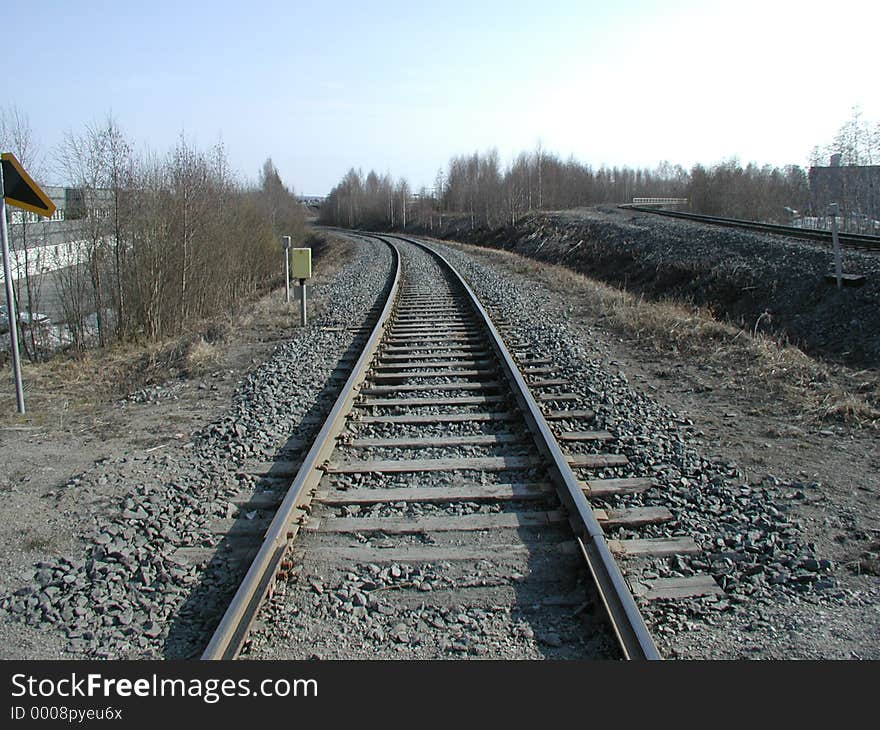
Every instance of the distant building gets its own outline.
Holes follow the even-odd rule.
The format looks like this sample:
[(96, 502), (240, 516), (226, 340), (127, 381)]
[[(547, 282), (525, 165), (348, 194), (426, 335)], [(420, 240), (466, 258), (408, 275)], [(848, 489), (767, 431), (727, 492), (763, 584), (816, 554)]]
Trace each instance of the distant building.
[[(84, 189), (60, 186), (42, 186), (42, 190), (48, 195), (56, 207), (54, 214), (48, 219), (33, 213), (17, 209), (10, 209), (10, 223), (19, 224), (24, 220), (31, 222), (50, 220), (57, 221), (72, 220), (83, 218), (86, 210)], [(112, 189), (98, 189), (91, 192), (91, 196), (95, 214), (100, 217), (107, 214), (112, 207), (113, 195)]]
[(13, 224), (20, 224), (24, 220), (31, 222), (43, 221), (47, 220), (60, 221), (65, 220), (66, 198), (65, 194), (66, 188), (58, 186), (44, 186), (40, 187), (52, 201), (55, 205), (56, 209), (52, 216), (48, 219), (35, 213), (29, 212), (9, 206), (7, 208), (9, 216), (8, 220)]
[(811, 167), (809, 171), (811, 205), (814, 215), (824, 215), (830, 203), (840, 203), (840, 214), (846, 217), (865, 217), (869, 220), (880, 220), (880, 166), (839, 165), (839, 155), (834, 155), (829, 166)]

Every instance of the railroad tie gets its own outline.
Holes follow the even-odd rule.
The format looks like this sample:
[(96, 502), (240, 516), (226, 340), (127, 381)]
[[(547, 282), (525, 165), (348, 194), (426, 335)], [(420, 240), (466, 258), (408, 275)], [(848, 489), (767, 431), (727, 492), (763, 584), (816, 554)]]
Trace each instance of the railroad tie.
[(360, 461), (327, 464), (324, 468), (325, 473), (336, 474), (369, 473), (441, 472), (465, 470), (486, 471), (503, 471), (511, 469), (529, 469), (536, 465), (534, 457), (524, 456), (497, 456), (489, 457), (422, 459), (403, 459)]

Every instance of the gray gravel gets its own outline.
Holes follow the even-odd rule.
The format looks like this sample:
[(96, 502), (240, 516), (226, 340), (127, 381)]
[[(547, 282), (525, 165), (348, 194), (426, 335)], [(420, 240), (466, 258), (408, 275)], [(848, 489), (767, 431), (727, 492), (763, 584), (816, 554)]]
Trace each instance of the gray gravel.
[[(355, 333), (344, 328), (360, 325), (379, 297), (390, 273), (391, 257), (385, 245), (369, 240), (359, 243), (356, 258), (318, 293), (325, 304), (319, 317), (306, 328), (298, 330), (240, 382), (229, 409), (184, 445), (137, 458), (110, 459), (72, 480), (66, 487), (81, 487), (90, 480), (110, 480), (132, 484), (132, 490), (108, 516), (96, 516), (93, 530), (84, 536), (85, 552), (38, 563), (20, 587), (0, 599), (0, 607), (18, 620), (47, 632), (64, 632), (68, 651), (80, 656), (103, 658), (183, 658), (197, 655), (221, 613), (237, 578), (221, 558), (204, 565), (180, 557), (179, 548), (212, 547), (218, 542), (210, 527), (210, 520), (237, 516), (229, 497), (254, 489), (257, 479), (242, 472), (241, 466), (254, 461), (296, 458), (297, 450), (284, 448), (290, 438), (305, 438), (315, 424), (305, 417), (325, 410), (339, 382), (329, 379), (341, 356), (351, 347)], [(174, 382), (141, 390), (120, 402), (148, 403), (175, 397)]]
[[(617, 657), (617, 647), (588, 589), (587, 569), (572, 551), (563, 554), (561, 544), (572, 539), (566, 523), (555, 523), (535, 529), (497, 528), (475, 531), (438, 530), (409, 534), (312, 532), (300, 533), (295, 544), (294, 576), (261, 610), (258, 629), (251, 633), (247, 657), (256, 659), (349, 658), (422, 659), (458, 658), (529, 659), (577, 659)], [(459, 423), (455, 433), (511, 433), (523, 436), (522, 442), (480, 446), (432, 446), (416, 449), (393, 447), (362, 449), (349, 446), (346, 437), (331, 457), (331, 462), (373, 458), (462, 458), (468, 456), (532, 455), (536, 467), (498, 472), (461, 471), (402, 474), (325, 475), (318, 489), (463, 486), (476, 483), (541, 482), (545, 473), (520, 415), (516, 421), (487, 424)], [(314, 505), (312, 520), (336, 517), (363, 518), (408, 518), (558, 510), (558, 500), (553, 493), (530, 502), (410, 504), (406, 501), (340, 508)], [(470, 548), (482, 557), (417, 564), (377, 564), (338, 559), (321, 548), (348, 549), (360, 547), (378, 549), (376, 561), (384, 548)], [(439, 268), (427, 254), (405, 244), (402, 249), (406, 278), (433, 292), (445, 289)], [(382, 435), (390, 437), (448, 431), (445, 427), (416, 428), (391, 424), (374, 425), (352, 420), (343, 434), (352, 438)], [(411, 412), (439, 413), (443, 408), (418, 407)], [(507, 410), (507, 406), (493, 403), (493, 410)], [(372, 414), (389, 412), (387, 408), (376, 408)], [(412, 397), (434, 393), (414, 391)]]
[[(358, 324), (375, 301), (391, 265), (384, 245), (366, 242), (357, 257), (320, 294), (332, 305), (305, 331), (299, 330), (241, 382), (229, 409), (185, 444), (146, 455), (102, 461), (68, 483), (64, 489), (108, 481), (133, 485), (111, 518), (97, 516), (83, 552), (36, 564), (17, 589), (0, 598), (0, 609), (55, 639), (61, 635), (75, 656), (113, 658), (196, 657), (239, 577), (228, 560), (216, 556), (206, 564), (181, 558), (179, 548), (212, 548), (217, 542), (210, 521), (240, 516), (229, 498), (265, 486), (243, 466), (277, 457), (295, 461), (299, 449), (287, 440), (308, 437), (310, 418), (324, 408), (338, 384), (329, 380), (334, 367), (354, 339), (352, 332), (323, 329)], [(595, 471), (598, 477), (653, 476), (659, 488), (595, 506), (666, 505), (676, 517), (673, 523), (639, 529), (638, 535), (692, 535), (704, 550), (698, 556), (626, 563), (626, 572), (636, 579), (710, 572), (725, 590), (724, 597), (655, 602), (644, 609), (663, 653), (675, 653), (676, 637), (696, 626), (720, 625), (736, 637), (755, 631), (787, 631), (797, 620), (784, 618), (798, 606), (815, 607), (818, 615), (878, 598), (837, 587), (833, 565), (808, 544), (803, 525), (788, 516), (788, 504), (811, 497), (812, 483), (774, 480), (748, 483), (736, 464), (704, 456), (697, 447), (693, 424), (631, 389), (623, 373), (606, 368), (567, 326), (565, 310), (552, 305), (545, 292), (524, 277), (501, 275), (452, 248), (443, 251), (461, 269), (486, 304), (521, 333), (531, 349), (551, 357), (582, 400), (577, 404), (597, 411), (593, 426), (611, 431), (614, 442), (578, 448), (626, 453), (630, 465)], [(453, 656), (581, 657), (609, 651), (606, 643), (584, 644), (585, 587), (568, 585), (540, 596), (532, 591), (504, 595), (502, 588), (518, 581), (516, 565), (479, 565), (465, 575), (448, 565), (365, 565), (337, 573), (317, 566), (294, 583), (288, 600), (270, 602), (264, 622), (288, 616), (284, 629), (306, 657), (314, 640), (337, 641), (331, 656), (349, 657), (355, 646), (340, 626), (356, 625), (367, 633), (376, 656), (400, 657)], [(412, 604), (404, 613), (386, 597), (405, 583), (423, 596), (453, 587), (495, 591), (505, 599), (477, 607)], [(461, 503), (434, 508), (397, 503), (366, 515), (471, 514), (476, 505)], [(404, 478), (389, 475), (381, 486), (413, 486), (456, 482), (454, 473)], [(128, 402), (151, 403), (176, 397), (174, 383), (133, 393)], [(404, 435), (410, 431), (363, 425), (361, 435)], [(451, 426), (450, 432), (482, 431), (484, 427)], [(341, 483), (362, 485), (358, 474), (340, 478)], [(618, 530), (614, 537), (636, 536), (636, 531)], [(500, 453), (512, 453), (516, 447), (504, 444)], [(473, 447), (473, 454), (497, 453)]]

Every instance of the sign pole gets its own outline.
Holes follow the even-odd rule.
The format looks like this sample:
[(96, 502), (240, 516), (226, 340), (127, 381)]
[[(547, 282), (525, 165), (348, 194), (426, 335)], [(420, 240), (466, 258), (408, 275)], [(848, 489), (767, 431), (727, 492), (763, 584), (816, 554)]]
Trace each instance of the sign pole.
[(285, 269), (286, 304), (290, 304), (290, 257), (291, 237), (286, 235), (282, 236), (282, 240), (284, 251)]
[(296, 248), (292, 250), (293, 276), (299, 280), (300, 288), (299, 294), (301, 319), (301, 326), (305, 327), (307, 324), (307, 297), (306, 280), (312, 276), (311, 257), (311, 248)]
[(25, 414), (25, 407), (18, 340), (18, 319), (16, 310), (9, 255), (5, 199), (4, 195), (2, 168), (0, 168), (0, 229), (2, 229), (2, 253), (6, 295), (13, 368), (16, 391), (17, 406), (19, 414)]
[(0, 158), (0, 222), (0, 238), (2, 238), (2, 254), (6, 291), (10, 337), (18, 410), (20, 414), (25, 414), (25, 408), (18, 341), (18, 318), (16, 310), (9, 255), (6, 209), (7, 200), (12, 205), (45, 217), (51, 217), (56, 209), (54, 202), (40, 188), (27, 173), (12, 153), (1, 153)]

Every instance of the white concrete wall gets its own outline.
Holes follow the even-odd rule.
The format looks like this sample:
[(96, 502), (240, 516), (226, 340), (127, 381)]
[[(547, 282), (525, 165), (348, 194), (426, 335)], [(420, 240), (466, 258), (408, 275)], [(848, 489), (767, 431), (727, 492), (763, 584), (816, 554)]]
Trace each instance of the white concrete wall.
[[(44, 274), (54, 270), (63, 268), (83, 262), (86, 258), (87, 242), (83, 240), (79, 240), (58, 244), (54, 244), (29, 248), (28, 253), (27, 269), (30, 275)], [(23, 251), (10, 251), (10, 264), (12, 271), (12, 279), (17, 280), (25, 276), (25, 259)], [(0, 267), (0, 282), (6, 281), (1, 267)]]

